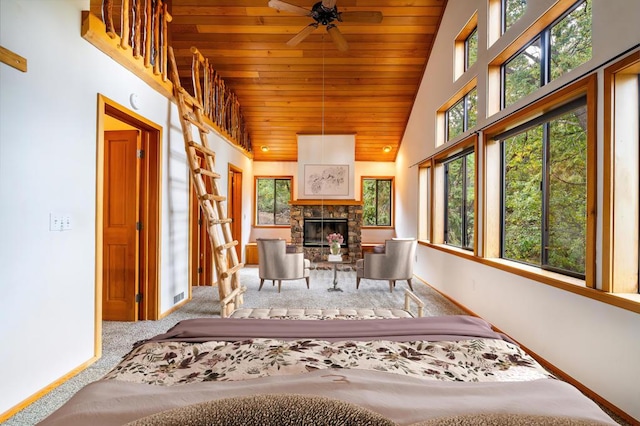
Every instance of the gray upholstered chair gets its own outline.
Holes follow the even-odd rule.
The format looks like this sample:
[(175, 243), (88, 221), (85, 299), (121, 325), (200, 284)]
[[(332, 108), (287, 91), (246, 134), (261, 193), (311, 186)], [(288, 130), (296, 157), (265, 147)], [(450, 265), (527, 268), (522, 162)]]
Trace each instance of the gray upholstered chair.
[(356, 263), (356, 270), (357, 274), (356, 283), (356, 287), (358, 290), (361, 279), (382, 280), (388, 280), (390, 292), (393, 292), (396, 280), (406, 280), (411, 290), (413, 290), (412, 286), (413, 266), (417, 242), (415, 238), (404, 239), (399, 238), (385, 241), (385, 248), (383, 253), (364, 253), (364, 259), (359, 259)]
[(259, 273), (260, 281), (259, 292), (261, 289), (265, 280), (272, 280), (273, 284), (278, 281), (278, 292), (280, 292), (282, 280), (287, 280), (306, 279), (307, 288), (309, 288), (309, 281), (310, 261), (304, 258), (304, 253), (288, 253), (285, 240), (280, 239), (257, 239), (257, 243), (259, 260)]

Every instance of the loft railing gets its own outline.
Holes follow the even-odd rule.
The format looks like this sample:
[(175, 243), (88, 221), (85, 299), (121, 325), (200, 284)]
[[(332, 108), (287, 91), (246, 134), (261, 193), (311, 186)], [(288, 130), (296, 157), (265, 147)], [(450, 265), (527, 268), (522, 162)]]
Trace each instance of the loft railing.
[[(114, 0), (91, 0), (92, 12), (83, 12), (82, 36), (112, 58), (133, 72), (161, 93), (171, 99), (173, 98), (173, 89), (168, 77), (168, 30), (172, 17), (168, 10), (167, 3), (162, 0)], [(197, 49), (192, 47), (193, 58), (192, 65), (193, 96), (202, 104), (212, 127), (224, 137), (246, 152), (251, 152), (250, 136), (236, 95), (226, 86), (224, 81)]]
[(251, 151), (251, 146), (249, 133), (245, 123), (237, 96), (226, 86), (224, 81), (209, 63), (208, 59), (203, 56), (196, 47), (192, 47), (193, 58), (192, 65), (192, 74), (194, 90), (197, 99), (203, 106), (205, 114), (212, 122), (229, 133), (229, 137), (247, 151)]

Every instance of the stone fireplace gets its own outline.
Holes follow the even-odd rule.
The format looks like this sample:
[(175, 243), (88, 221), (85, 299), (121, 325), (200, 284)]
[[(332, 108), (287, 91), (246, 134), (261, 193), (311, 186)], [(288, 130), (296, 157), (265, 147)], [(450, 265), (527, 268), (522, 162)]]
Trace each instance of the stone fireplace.
[[(339, 223), (346, 223), (346, 233), (340, 232), (345, 239), (341, 250), (344, 261), (353, 262), (361, 257), (361, 242), (362, 202), (353, 200), (319, 200), (301, 199), (291, 202), (290, 220), (291, 226), (291, 243), (302, 248), (306, 258), (315, 263), (328, 260), (329, 248), (326, 239), (326, 233), (339, 232)], [(313, 234), (308, 236), (305, 243), (305, 219), (307, 219), (307, 232)], [(320, 227), (318, 232), (318, 222)]]

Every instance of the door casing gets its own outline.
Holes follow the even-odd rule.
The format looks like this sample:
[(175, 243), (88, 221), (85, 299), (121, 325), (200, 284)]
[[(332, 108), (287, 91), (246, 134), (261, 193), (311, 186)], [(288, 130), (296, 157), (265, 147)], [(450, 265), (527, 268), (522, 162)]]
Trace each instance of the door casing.
[(103, 254), (103, 231), (104, 215), (103, 211), (104, 189), (104, 154), (105, 146), (104, 137), (106, 116), (110, 116), (140, 131), (141, 135), (141, 142), (144, 153), (140, 166), (141, 174), (139, 198), (140, 202), (140, 220), (143, 226), (139, 236), (140, 248), (140, 259), (138, 263), (139, 275), (139, 289), (143, 296), (139, 306), (138, 315), (140, 319), (155, 320), (159, 319), (160, 246), (161, 224), (160, 208), (161, 200), (162, 128), (158, 125), (102, 95), (98, 94), (96, 169), (96, 217), (95, 326), (95, 334), (94, 351), (97, 357), (101, 355), (102, 331)]

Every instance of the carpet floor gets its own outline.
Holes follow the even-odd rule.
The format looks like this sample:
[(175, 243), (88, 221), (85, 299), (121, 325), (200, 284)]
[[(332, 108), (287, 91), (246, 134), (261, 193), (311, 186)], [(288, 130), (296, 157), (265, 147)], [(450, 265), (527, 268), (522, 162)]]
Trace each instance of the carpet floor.
[[(332, 287), (334, 272), (330, 265), (312, 265), (309, 290), (304, 280), (283, 281), (281, 293), (277, 293), (277, 287), (267, 280), (260, 292), (257, 267), (247, 266), (240, 271), (240, 282), (247, 288), (242, 308), (404, 308), (404, 289), (408, 287), (405, 281), (397, 281), (395, 291), (389, 292), (387, 281), (362, 280), (357, 291), (355, 270), (347, 265), (340, 265), (336, 274), (339, 288), (343, 291), (327, 291)], [(193, 287), (191, 300), (179, 309), (157, 321), (119, 322), (103, 321), (103, 353), (101, 358), (89, 367), (42, 397), (7, 420), (3, 426), (18, 426), (35, 425), (61, 406), (74, 394), (87, 384), (99, 379), (112, 369), (130, 350), (135, 342), (163, 333), (181, 320), (206, 317), (220, 317), (217, 288), (207, 287)], [(465, 313), (434, 290), (418, 280), (413, 280), (414, 293), (425, 302), (424, 316), (457, 315)]]

